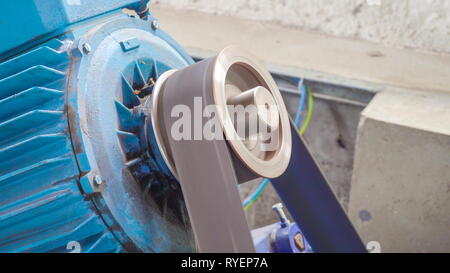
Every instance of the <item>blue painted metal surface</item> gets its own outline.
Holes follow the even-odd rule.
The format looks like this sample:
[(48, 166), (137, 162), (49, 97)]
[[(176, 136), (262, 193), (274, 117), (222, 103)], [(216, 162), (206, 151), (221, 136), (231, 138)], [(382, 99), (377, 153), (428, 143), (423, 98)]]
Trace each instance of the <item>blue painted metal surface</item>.
[[(179, 220), (164, 208), (145, 205), (163, 200), (170, 193), (168, 207), (182, 207), (177, 192), (163, 162), (147, 144), (143, 127), (146, 114), (138, 107), (152, 94), (147, 79), (155, 80), (165, 70), (186, 66), (194, 61), (162, 30), (152, 29), (149, 21), (155, 19), (146, 13), (143, 19), (131, 17), (120, 12), (119, 8), (128, 7), (142, 10), (147, 1), (116, 0), (81, 1), (80, 5), (69, 5), (67, 0), (2, 2), (0, 12), (0, 32), (7, 40), (2, 40), (0, 51), (0, 252), (68, 252), (74, 241), (81, 247), (81, 252), (120, 252), (133, 251), (160, 252), (193, 250), (188, 228), (174, 225)], [(149, 93), (137, 97), (135, 93), (146, 89)], [(89, 42), (89, 52), (83, 48)], [(85, 132), (99, 133), (91, 136)]]
[(66, 73), (70, 60), (66, 51), (59, 51), (63, 44), (60, 40), (55, 40), (50, 44), (43, 45), (1, 64), (0, 65), (0, 229), (0, 252), (64, 252), (69, 241), (79, 241), (85, 252), (115, 252), (122, 251), (121, 245), (117, 243), (97, 213), (92, 203), (81, 194), (78, 184), (79, 174), (70, 139), (65, 111), (65, 95)]
[[(143, 106), (143, 102), (151, 99), (152, 85), (162, 73), (173, 68), (180, 68), (188, 65), (193, 61), (186, 55), (179, 52), (161, 37), (163, 31), (150, 29), (150, 22), (124, 15), (118, 15), (78, 38), (78, 47), (82, 54), (79, 62), (72, 66), (73, 75), (69, 81), (68, 112), (74, 146), (81, 171), (88, 182), (95, 176), (100, 176), (105, 182), (101, 188), (86, 182), (81, 185), (86, 193), (99, 192), (111, 218), (120, 226), (121, 233), (114, 232), (123, 244), (133, 244), (141, 251), (152, 252), (190, 251), (194, 249), (189, 226), (185, 226), (188, 221), (178, 184), (169, 172), (164, 162), (156, 155), (160, 152), (156, 146), (148, 145), (144, 125), (149, 113)], [(89, 44), (90, 50), (89, 54), (83, 51), (83, 44)]]
[[(272, 245), (273, 245), (274, 252), (279, 253), (312, 253), (312, 249), (311, 247), (300, 230), (297, 224), (293, 223), (284, 227), (282, 226), (275, 230), (273, 234), (273, 241)], [(301, 247), (296, 245), (296, 240), (301, 241)], [(299, 236), (299, 239), (296, 239), (296, 236)]]
[(0, 12), (0, 32), (2, 35), (2, 40), (0, 44), (0, 60), (12, 54), (16, 51), (28, 48), (32, 45), (50, 39), (55, 36), (60, 34), (66, 32), (71, 25), (102, 15), (114, 12), (121, 8), (142, 9), (147, 1), (132, 0), (46, 0), (22, 0), (18, 1), (2, 1)]
[[(299, 228), (297, 224), (293, 223), (288, 225), (289, 226), (282, 227), (280, 223), (276, 223), (274, 224), (253, 230), (252, 231), (252, 236), (255, 244), (255, 248), (257, 253), (313, 253), (312, 249), (310, 245)], [(298, 248), (295, 243), (295, 236), (301, 236), (303, 243), (303, 249)]]

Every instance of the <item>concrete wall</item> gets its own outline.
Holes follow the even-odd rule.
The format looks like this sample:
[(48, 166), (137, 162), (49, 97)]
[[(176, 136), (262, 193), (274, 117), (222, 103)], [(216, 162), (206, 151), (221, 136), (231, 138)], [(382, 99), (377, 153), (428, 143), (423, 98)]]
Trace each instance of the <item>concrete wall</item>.
[(450, 252), (450, 124), (448, 120), (450, 113), (450, 95), (443, 93), (433, 93), (408, 90), (396, 90), (392, 88), (377, 95), (362, 114), (355, 151), (355, 160), (349, 206), (349, 216), (365, 243), (375, 241), (380, 242), (381, 252)]
[(197, 0), (162, 0), (153, 2), (184, 9), (192, 9), (212, 13), (236, 16), (252, 19), (271, 21), (303, 29), (337, 36), (360, 39), (397, 47), (408, 47), (443, 53), (450, 53), (450, 1), (445, 0), (328, 0)]

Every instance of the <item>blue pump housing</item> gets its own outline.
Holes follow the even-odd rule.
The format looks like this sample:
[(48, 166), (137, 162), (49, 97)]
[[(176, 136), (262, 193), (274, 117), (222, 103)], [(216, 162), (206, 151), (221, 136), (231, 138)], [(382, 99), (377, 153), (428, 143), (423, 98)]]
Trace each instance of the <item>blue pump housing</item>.
[(146, 9), (147, 1), (125, 0), (48, 0), (2, 1), (0, 15), (0, 135), (0, 252), (157, 252), (194, 251), (195, 247), (179, 186), (165, 165), (152, 137), (144, 126), (149, 113), (141, 107), (151, 96), (153, 83), (164, 71), (189, 65), (194, 62), (163, 30), (151, 26), (154, 19)]

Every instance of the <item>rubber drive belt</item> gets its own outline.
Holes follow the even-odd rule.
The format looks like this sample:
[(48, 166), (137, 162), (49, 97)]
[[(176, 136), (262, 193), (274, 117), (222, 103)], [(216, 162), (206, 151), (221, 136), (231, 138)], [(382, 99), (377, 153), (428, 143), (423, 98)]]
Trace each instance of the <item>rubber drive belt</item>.
[[(172, 124), (180, 117), (172, 117), (171, 112), (176, 105), (185, 105), (189, 107), (192, 113), (200, 109), (194, 109), (194, 97), (202, 97), (203, 107), (214, 104), (212, 92), (212, 78), (214, 57), (175, 72), (163, 83), (164, 92), (160, 93), (160, 114), (163, 118), (164, 128), (161, 129), (168, 142), (167, 149), (175, 166), (187, 207), (199, 252), (255, 252), (251, 235), (245, 217), (237, 187), (238, 180), (233, 165), (231, 152), (225, 140), (174, 140), (171, 133)], [(202, 119), (201, 126), (207, 121)]]

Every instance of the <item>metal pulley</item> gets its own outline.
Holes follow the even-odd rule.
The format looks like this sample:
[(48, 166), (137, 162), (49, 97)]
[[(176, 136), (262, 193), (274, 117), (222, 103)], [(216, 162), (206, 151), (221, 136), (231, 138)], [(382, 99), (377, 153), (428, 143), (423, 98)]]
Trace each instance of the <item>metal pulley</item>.
[[(289, 163), (291, 152), (291, 134), (288, 114), (281, 95), (277, 86), (270, 74), (257, 60), (254, 56), (235, 46), (231, 46), (226, 48), (215, 57), (202, 61), (204, 70), (199, 71), (188, 68), (168, 71), (159, 78), (154, 89), (152, 104), (152, 124), (154, 128), (157, 142), (164, 158), (171, 171), (177, 177), (177, 171), (173, 161), (173, 157), (168, 146), (168, 136), (164, 131), (165, 126), (161, 114), (161, 100), (169, 81), (173, 81), (172, 76), (176, 74), (184, 80), (176, 82), (176, 87), (180, 93), (186, 92), (186, 85), (191, 81), (204, 82), (206, 78), (211, 82), (211, 86), (204, 86), (206, 92), (213, 98), (219, 121), (227, 142), (239, 160), (239, 164), (243, 164), (258, 177), (274, 178), (280, 176), (286, 169)], [(231, 111), (237, 108), (252, 111), (246, 115), (245, 121), (239, 117), (240, 113)], [(252, 131), (250, 126), (257, 126)]]
[[(288, 114), (280, 93), (274, 81), (267, 70), (250, 54), (237, 47), (232, 46), (226, 48), (216, 56), (179, 70), (172, 70), (163, 74), (155, 84), (152, 101), (148, 101), (148, 108), (152, 108), (151, 123), (146, 126), (152, 128), (162, 155), (171, 172), (180, 182), (199, 250), (203, 252), (253, 252), (254, 248), (251, 236), (247, 225), (236, 185), (260, 177), (274, 178), (281, 175), (286, 169), (289, 163), (291, 152), (291, 134)], [(184, 124), (183, 127), (191, 126), (186, 138), (180, 139), (174, 136), (173, 127), (179, 122), (180, 114), (172, 110), (180, 106), (190, 110), (189, 117), (193, 123)], [(202, 135), (205, 127), (211, 120), (201, 114), (212, 110), (219, 125), (219, 138), (210, 138), (198, 135), (199, 129)], [(252, 110), (242, 116), (232, 110), (237, 107), (245, 110), (250, 106)], [(250, 129), (256, 122), (257, 126)]]

